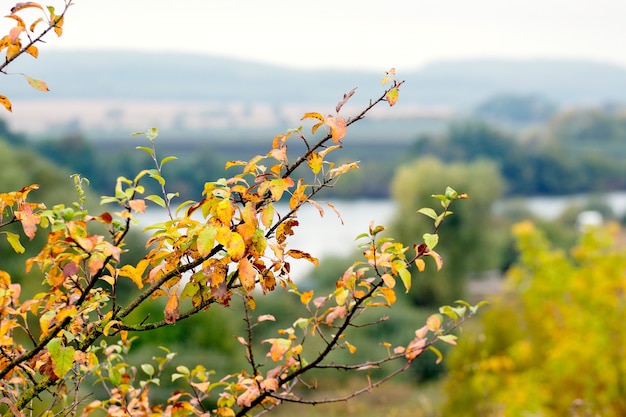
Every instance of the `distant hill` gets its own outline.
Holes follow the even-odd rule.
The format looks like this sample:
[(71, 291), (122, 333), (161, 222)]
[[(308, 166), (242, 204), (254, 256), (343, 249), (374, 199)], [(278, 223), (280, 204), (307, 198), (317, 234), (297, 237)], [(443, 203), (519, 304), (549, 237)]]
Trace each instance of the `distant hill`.
[[(14, 101), (15, 112), (9, 121), (13, 128), (47, 134), (75, 129), (104, 132), (125, 132), (145, 128), (149, 123), (181, 133), (216, 131), (225, 134), (238, 135), (252, 130), (274, 132), (285, 127), (294, 127), (303, 111), (331, 111), (344, 92), (359, 86), (351, 104), (355, 109), (382, 93), (380, 82), (385, 67), (380, 72), (327, 70), (311, 71), (292, 69), (206, 55), (113, 51), (57, 51), (43, 49), (38, 60), (27, 57), (17, 61), (11, 72), (21, 72), (46, 81), (52, 91), (44, 94), (32, 89), (19, 77), (3, 77), (0, 92)], [(491, 96), (502, 93), (542, 95), (560, 106), (626, 102), (626, 68), (597, 62), (544, 60), (485, 60), (438, 61), (415, 71), (398, 70), (398, 77), (407, 81), (402, 88), (398, 107), (392, 111), (380, 110), (375, 116), (379, 119), (403, 119), (400, 123), (392, 123), (378, 130), (389, 133), (389, 127), (401, 134), (414, 136), (416, 129), (428, 128), (458, 112), (465, 112)]]

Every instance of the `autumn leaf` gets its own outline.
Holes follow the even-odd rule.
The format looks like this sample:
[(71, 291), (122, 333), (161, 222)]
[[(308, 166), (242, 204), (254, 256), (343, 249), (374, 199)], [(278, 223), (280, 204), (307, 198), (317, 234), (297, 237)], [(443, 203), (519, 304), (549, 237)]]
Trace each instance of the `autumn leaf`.
[(12, 112), (12, 106), (10, 101), (6, 96), (2, 95), (0, 95), (0, 104), (4, 106), (7, 111)]
[(332, 139), (334, 143), (339, 143), (346, 133), (347, 127), (346, 123), (343, 117), (337, 116), (328, 115), (325, 119), (324, 123), (330, 127)]
[(62, 339), (57, 337), (52, 339), (47, 345), (48, 351), (52, 360), (54, 374), (58, 377), (61, 378), (67, 374), (74, 366), (74, 355), (75, 351), (73, 347), (69, 346), (63, 346)]
[(21, 50), (21, 46), (18, 39), (17, 39), (17, 43), (13, 43), (7, 47), (6, 56), (6, 61), (10, 61), (14, 58), (19, 54)]
[(256, 278), (258, 273), (252, 264), (248, 259), (244, 257), (239, 262), (239, 270), (238, 268), (239, 279), (242, 284), (247, 291), (252, 291), (256, 284)]
[(296, 259), (305, 259), (312, 263), (317, 267), (319, 266), (319, 262), (318, 259), (303, 251), (295, 249), (292, 249), (287, 251), (286, 255), (288, 255)]
[(145, 200), (141, 199), (133, 199), (128, 202), (129, 206), (133, 211), (141, 213), (144, 213), (146, 207)]
[(312, 112), (307, 112), (309, 113), (305, 113), (301, 120), (311, 118), (319, 120), (319, 123), (315, 124), (312, 128), (312, 134), (315, 134), (318, 128), (324, 124), (324, 118), (320, 113)]
[(36, 20), (30, 25), (29, 30), (32, 32), (34, 32), (37, 25), (38, 24), (44, 21), (44, 19), (43, 18), (39, 18)]
[(178, 294), (175, 292), (169, 296), (166, 306), (164, 310), (164, 318), (166, 323), (171, 324), (175, 323), (179, 316), (179, 305)]
[(38, 49), (36, 46), (32, 45), (30, 45), (27, 49), (26, 47), (26, 52), (30, 54), (32, 56), (36, 58), (38, 57)]
[(323, 163), (323, 159), (321, 155), (319, 153), (315, 152), (311, 152), (307, 158), (307, 163), (311, 170), (314, 174), (318, 174), (320, 171), (322, 167)]
[(13, 249), (16, 253), (24, 253), (25, 249), (21, 244), (19, 240), (19, 235), (9, 232), (3, 232), (7, 235), (7, 240), (10, 244)]
[(286, 352), (290, 349), (292, 344), (291, 340), (280, 338), (273, 338), (267, 339), (262, 341), (262, 343), (267, 343), (271, 344), (270, 352), (267, 355), (275, 362), (281, 360)]
[(31, 241), (35, 236), (37, 228), (37, 224), (39, 224), (40, 220), (39, 216), (33, 213), (30, 204), (26, 203), (20, 203), (18, 211), (15, 214), (16, 218), (21, 222), (24, 232)]
[(394, 106), (398, 100), (398, 98), (399, 92), (397, 87), (394, 87), (387, 91), (388, 92), (384, 95), (387, 100), (390, 106)]
[(339, 113), (341, 109), (346, 103), (354, 94), (356, 90), (356, 87), (349, 92), (343, 95), (343, 99), (336, 105), (336, 112)]
[(143, 258), (135, 267), (129, 264), (122, 266), (118, 271), (118, 275), (130, 278), (135, 284), (139, 289), (143, 288), (143, 275), (148, 265), (149, 261)]
[[(9, 18), (16, 20), (17, 24), (17, 28), (24, 30), (26, 27), (26, 26), (22, 18), (19, 16), (15, 14), (11, 14), (4, 17)], [(17, 37), (13, 37), (12, 33), (11, 35), (14, 41)]]
[(311, 291), (307, 291), (301, 294), (300, 299), (301, 303), (304, 305), (308, 304), (309, 302), (312, 298), (314, 294), (314, 291), (310, 290)]
[(49, 89), (47, 85), (44, 81), (37, 79), (31, 77), (25, 74), (20, 74), (25, 77), (29, 84), (34, 88), (40, 91), (45, 92), (49, 91)]
[(442, 323), (442, 319), (441, 315), (437, 314), (432, 314), (434, 315), (429, 316), (426, 322), (427, 329), (433, 332), (436, 332), (440, 330)]
[(22, 2), (17, 4), (11, 8), (11, 13), (13, 14), (23, 9), (28, 8), (38, 8), (42, 10), (43, 11), (44, 10), (42, 6), (38, 3), (34, 2)]

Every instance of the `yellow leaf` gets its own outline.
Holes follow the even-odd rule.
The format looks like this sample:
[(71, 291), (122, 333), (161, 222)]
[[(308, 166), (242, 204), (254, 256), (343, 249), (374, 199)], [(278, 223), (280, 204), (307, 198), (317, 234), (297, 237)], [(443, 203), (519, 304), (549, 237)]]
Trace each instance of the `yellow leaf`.
[(300, 119), (303, 120), (309, 118), (313, 118), (318, 120), (324, 122), (324, 118), (320, 113), (314, 112), (308, 112), (304, 114), (304, 116)]
[(44, 81), (37, 79), (31, 77), (25, 74), (22, 74), (27, 80), (30, 85), (34, 88), (40, 91), (46, 92), (50, 90), (49, 89), (47, 85)]
[(397, 87), (394, 87), (389, 90), (388, 91), (385, 96), (390, 106), (391, 106), (395, 105), (398, 100), (398, 98), (399, 92)]
[(354, 354), (357, 350), (357, 348), (353, 345), (346, 341), (345, 344), (351, 354)]
[(61, 37), (63, 32), (62, 27), (64, 22), (64, 18), (61, 16), (56, 16), (54, 20), (55, 20), (55, 25), (54, 30), (58, 37)]
[(7, 47), (6, 56), (6, 60), (9, 61), (16, 57), (20, 52), (21, 48), (21, 43), (20, 45), (19, 40), (17, 40), (17, 43), (13, 43), (11, 44)]
[(135, 267), (129, 264), (123, 266), (119, 269), (118, 274), (120, 276), (124, 276), (130, 278), (136, 285), (140, 290), (143, 286), (143, 274), (148, 264), (148, 260), (142, 259)]
[(312, 291), (307, 291), (302, 294), (301, 293), (300, 300), (303, 305), (307, 305), (312, 298), (314, 294), (314, 291), (310, 290)]
[(323, 163), (323, 159), (319, 153), (313, 152), (307, 157), (307, 161), (308, 165), (311, 169), (311, 170), (314, 174), (318, 174), (322, 167)]
[(32, 45), (30, 45), (27, 49), (26, 47), (26, 52), (30, 54), (32, 56), (36, 58), (38, 57), (38, 49), (36, 46)]
[(425, 263), (423, 259), (420, 258), (415, 260), (415, 264), (419, 272), (423, 272), (425, 269)]
[(391, 305), (395, 303), (396, 299), (396, 295), (394, 290), (390, 288), (382, 287), (378, 289), (382, 294), (387, 302), (388, 305)]

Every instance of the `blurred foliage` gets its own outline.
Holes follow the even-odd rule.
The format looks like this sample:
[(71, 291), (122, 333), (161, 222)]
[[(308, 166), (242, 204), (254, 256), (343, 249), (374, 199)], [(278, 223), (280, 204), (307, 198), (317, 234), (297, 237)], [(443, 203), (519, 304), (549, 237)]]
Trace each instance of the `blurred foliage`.
[(444, 258), (454, 260), (443, 264), (443, 269), (437, 273), (431, 264), (424, 273), (420, 274), (410, 294), (416, 304), (423, 306), (431, 306), (456, 299), (462, 298), (468, 274), (502, 267), (502, 255), (498, 253), (498, 234), (504, 232), (495, 227), (490, 216), (494, 203), (500, 199), (504, 185), (503, 181), (494, 163), (486, 160), (476, 161), (470, 164), (456, 163), (447, 164), (433, 158), (423, 158), (399, 167), (392, 183), (392, 194), (398, 210), (392, 226), (392, 234), (407, 242), (414, 241), (424, 234), (433, 232), (430, 218), (415, 212), (415, 207), (423, 207), (433, 201), (432, 195), (442, 188), (442, 184), (453, 184), (454, 188), (460, 192), (469, 194), (469, 199), (454, 209), (454, 215), (449, 217), (439, 232), (442, 242), (435, 248)]
[(555, 115), (558, 110), (556, 104), (541, 96), (535, 95), (499, 94), (489, 98), (477, 106), (473, 114), (478, 118), (500, 123), (523, 126), (529, 124), (545, 122)]
[(507, 276), (507, 292), (483, 313), (478, 328), (466, 333), (448, 361), (449, 375), (446, 391), (448, 400), (443, 415), (488, 416), (514, 416), (531, 415), (554, 416), (626, 416), (626, 357), (624, 349), (626, 345), (626, 305), (624, 301), (626, 260), (622, 230), (615, 224), (602, 228), (589, 229), (570, 252), (553, 248), (544, 235), (531, 222), (524, 222), (514, 226), (521, 257)]

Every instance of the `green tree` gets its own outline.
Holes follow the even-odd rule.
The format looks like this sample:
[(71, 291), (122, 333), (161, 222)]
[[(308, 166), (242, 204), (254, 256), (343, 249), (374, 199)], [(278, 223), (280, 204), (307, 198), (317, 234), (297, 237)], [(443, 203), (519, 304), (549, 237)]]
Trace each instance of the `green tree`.
[(624, 297), (626, 260), (623, 244), (623, 232), (616, 225), (588, 230), (569, 253), (559, 249), (553, 249), (542, 233), (528, 221), (515, 226), (514, 231), (518, 240), (520, 259), (507, 276), (507, 292), (482, 315), (479, 327), (466, 334), (448, 363), (450, 371), (446, 391), (449, 400), (444, 415), (462, 414), (469, 416), (520, 416), (527, 415), (558, 416), (622, 416), (626, 414), (626, 357), (624, 349), (626, 338)]
[(437, 251), (445, 257), (455, 260), (446, 264), (442, 270), (436, 274), (429, 272), (420, 275), (420, 279), (416, 281), (417, 290), (411, 295), (417, 304), (430, 306), (438, 304), (443, 300), (462, 297), (468, 274), (479, 272), (499, 267), (499, 257), (495, 252), (494, 240), (497, 231), (491, 222), (493, 205), (502, 195), (504, 184), (494, 163), (483, 160), (468, 164), (460, 163), (445, 164), (437, 159), (431, 158), (422, 158), (403, 166), (399, 167), (391, 185), (393, 198), (399, 208), (392, 225), (393, 234), (402, 239), (410, 239), (424, 233), (425, 226), (431, 220), (426, 216), (416, 213), (415, 208), (424, 206), (441, 187), (447, 184), (466, 191), (472, 198), (455, 208), (454, 215), (442, 227), (439, 233), (443, 242), (437, 246)]

